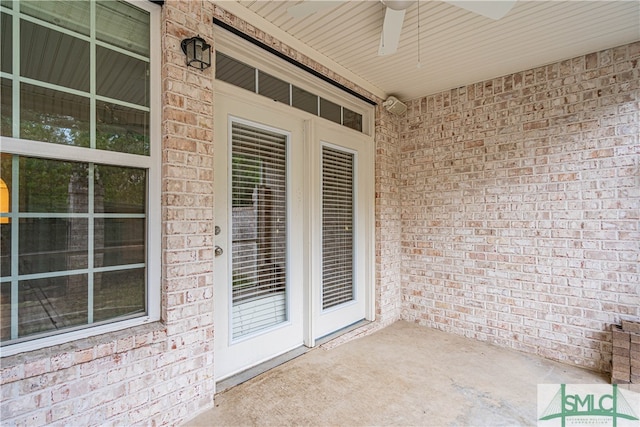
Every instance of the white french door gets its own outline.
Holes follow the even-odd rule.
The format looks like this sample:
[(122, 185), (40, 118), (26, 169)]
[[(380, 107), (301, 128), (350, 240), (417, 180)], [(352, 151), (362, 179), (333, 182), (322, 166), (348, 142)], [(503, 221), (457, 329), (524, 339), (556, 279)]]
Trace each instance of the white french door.
[(367, 283), (373, 280), (369, 268), (373, 245), (371, 199), (373, 181), (371, 171), (373, 163), (371, 141), (367, 138), (354, 135), (318, 122), (312, 132), (314, 141), (311, 145), (310, 163), (316, 167), (312, 193), (314, 207), (310, 212), (314, 245), (310, 249), (314, 274), (312, 274), (313, 312), (312, 330), (314, 339), (320, 338), (366, 318), (367, 310)]
[(215, 208), (217, 231), (215, 243), (218, 248), (214, 275), (215, 285), (215, 375), (218, 380), (302, 345), (303, 341), (303, 265), (304, 248), (299, 237), (303, 232), (303, 194), (302, 163), (294, 160), (303, 156), (303, 134), (302, 121), (220, 94), (216, 99), (215, 164)]
[(270, 104), (262, 98), (249, 94), (231, 94), (221, 92), (216, 94), (215, 133), (215, 210), (217, 230), (215, 244), (218, 249), (214, 268), (215, 378), (220, 380), (302, 345), (313, 346), (316, 340), (367, 317), (372, 320), (373, 311), (370, 307), (373, 284), (373, 150), (371, 138), (330, 124), (287, 106)]

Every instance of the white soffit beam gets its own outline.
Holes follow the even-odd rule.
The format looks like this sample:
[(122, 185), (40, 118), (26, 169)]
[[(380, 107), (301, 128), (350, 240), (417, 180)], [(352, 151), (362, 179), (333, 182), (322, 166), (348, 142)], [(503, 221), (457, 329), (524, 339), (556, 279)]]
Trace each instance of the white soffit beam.
[(279, 40), (304, 55), (324, 66), (376, 96), (383, 99), (387, 99), (387, 95), (383, 90), (310, 47), (273, 24), (235, 1), (222, 0), (218, 0), (213, 2), (223, 9)]

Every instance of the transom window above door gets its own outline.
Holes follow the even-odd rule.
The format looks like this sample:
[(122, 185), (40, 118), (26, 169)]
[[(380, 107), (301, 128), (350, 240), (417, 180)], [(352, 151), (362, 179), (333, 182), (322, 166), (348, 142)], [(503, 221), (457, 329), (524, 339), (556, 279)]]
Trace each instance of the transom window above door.
[(294, 107), (355, 130), (363, 132), (363, 115), (335, 103), (253, 67), (220, 52), (216, 52), (216, 79), (220, 80), (251, 91), (258, 94)]

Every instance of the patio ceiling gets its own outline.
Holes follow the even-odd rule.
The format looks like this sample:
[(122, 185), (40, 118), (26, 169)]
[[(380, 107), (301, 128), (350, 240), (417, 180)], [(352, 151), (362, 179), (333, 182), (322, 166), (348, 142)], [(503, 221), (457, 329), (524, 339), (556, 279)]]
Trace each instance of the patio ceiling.
[[(424, 0), (412, 3), (407, 10), (397, 53), (380, 58), (377, 54), (385, 7), (380, 1), (367, 1), (330, 1), (323, 10), (301, 18), (295, 18), (286, 10), (302, 1), (240, 1), (236, 3), (259, 18), (257, 22), (268, 22), (319, 53), (320, 62), (329, 65), (333, 61), (361, 78), (379, 93), (395, 95), (404, 100), (410, 99), (520, 71), (635, 41), (640, 39), (640, 1), (541, 1), (519, 0), (505, 18), (495, 21), (441, 1)], [(421, 30), (418, 34), (418, 13)], [(418, 52), (421, 66), (418, 68)], [(230, 2), (221, 2), (222, 7)]]

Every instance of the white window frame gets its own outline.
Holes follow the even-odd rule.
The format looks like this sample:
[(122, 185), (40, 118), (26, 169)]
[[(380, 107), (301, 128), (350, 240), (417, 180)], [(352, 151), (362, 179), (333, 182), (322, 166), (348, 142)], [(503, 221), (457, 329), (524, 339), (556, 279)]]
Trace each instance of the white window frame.
[[(148, 12), (150, 17), (150, 50), (149, 54), (150, 70), (149, 128), (150, 148), (149, 156), (138, 155), (64, 145), (7, 137), (0, 137), (0, 152), (7, 154), (41, 158), (145, 169), (148, 175), (146, 215), (147, 220), (146, 233), (146, 314), (139, 317), (94, 326), (84, 325), (79, 329), (12, 344), (6, 344), (0, 347), (0, 357), (8, 356), (64, 343), (159, 321), (161, 312), (161, 109), (161, 7), (146, 0), (124, 0), (129, 3)], [(19, 66), (19, 49), (14, 49), (20, 35), (19, 20), (19, 2), (13, 2), (13, 10), (2, 7), (2, 11), (16, 15), (13, 19), (13, 56), (14, 68), (11, 74), (1, 73), (2, 77), (13, 80), (13, 99), (14, 105), (19, 99), (19, 83), (30, 80), (13, 74)], [(19, 127), (19, 106), (14, 106), (13, 128)], [(9, 217), (17, 213), (17, 199), (11, 199), (12, 207)], [(56, 30), (77, 36), (73, 32), (55, 27)], [(91, 63), (91, 72), (95, 75), (95, 64)], [(41, 23), (32, 17), (28, 19), (33, 22)], [(62, 89), (54, 85), (48, 85), (57, 90)], [(54, 28), (51, 24), (43, 23), (48, 27)], [(90, 119), (95, 122), (95, 114)], [(73, 90), (64, 90), (70, 94)], [(45, 82), (41, 86), (48, 86)]]

